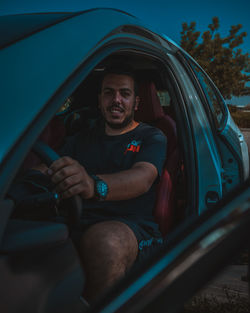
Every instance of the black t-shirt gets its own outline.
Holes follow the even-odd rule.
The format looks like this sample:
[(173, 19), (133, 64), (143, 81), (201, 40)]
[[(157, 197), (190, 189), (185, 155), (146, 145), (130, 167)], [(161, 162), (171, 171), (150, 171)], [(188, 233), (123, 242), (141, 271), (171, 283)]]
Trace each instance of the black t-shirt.
[[(103, 129), (94, 129), (88, 132), (82, 132), (68, 139), (60, 153), (62, 155), (66, 155), (75, 159), (84, 166), (88, 174), (110, 174), (130, 169), (136, 162), (147, 162), (151, 163), (157, 168), (159, 176), (161, 173), (166, 156), (166, 136), (158, 129), (141, 122), (135, 129), (124, 134), (115, 136), (110, 136), (106, 135)], [(155, 190), (158, 180), (158, 178), (153, 184), (149, 191), (138, 197), (129, 200), (115, 201), (108, 201), (84, 200), (84, 205), (85, 209), (91, 209), (87, 211), (104, 215), (118, 216), (135, 220), (141, 219), (153, 221), (152, 211), (155, 203)]]

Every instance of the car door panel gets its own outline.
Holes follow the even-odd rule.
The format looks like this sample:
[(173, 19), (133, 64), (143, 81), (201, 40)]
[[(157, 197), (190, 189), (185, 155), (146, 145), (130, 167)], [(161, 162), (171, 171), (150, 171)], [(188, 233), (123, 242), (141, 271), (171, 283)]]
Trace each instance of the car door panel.
[(72, 242), (69, 238), (66, 225), (54, 223), (18, 220), (10, 220), (6, 228), (0, 248), (0, 274), (1, 278), (0, 285), (0, 312), (37, 312), (39, 307), (39, 312), (69, 312), (79, 299), (83, 289), (84, 281), (84, 277), (78, 256)]
[(39, 221), (30, 221), (10, 219), (9, 221), (4, 234), (0, 249), (3, 253), (14, 251), (19, 251), (28, 249), (43, 247), (47, 245), (51, 245), (66, 241), (69, 235), (67, 227), (65, 224), (56, 223)]
[(65, 241), (55, 245), (39, 246), (22, 250), (4, 251), (0, 256), (0, 273), (1, 277), (0, 288), (1, 292), (0, 311), (8, 313), (13, 312), (25, 312), (29, 313), (38, 312), (70, 312), (79, 298), (82, 292), (84, 283), (83, 275), (76, 252), (70, 240)]

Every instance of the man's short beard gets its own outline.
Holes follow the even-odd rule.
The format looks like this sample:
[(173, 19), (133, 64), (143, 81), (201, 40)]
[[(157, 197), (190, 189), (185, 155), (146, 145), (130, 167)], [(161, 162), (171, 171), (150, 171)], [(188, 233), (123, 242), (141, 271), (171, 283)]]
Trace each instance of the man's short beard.
[(106, 120), (105, 121), (105, 122), (110, 128), (115, 129), (122, 129), (129, 125), (133, 120), (134, 118), (134, 111), (132, 111), (132, 113), (128, 116), (126, 117), (122, 123), (111, 123)]
[(105, 122), (110, 128), (115, 129), (122, 129), (129, 125), (133, 120), (134, 118), (134, 112), (136, 105), (136, 101), (134, 101), (134, 103), (131, 114), (125, 118), (123, 122), (121, 123), (115, 124), (117, 123), (111, 123), (106, 120), (105, 121)]

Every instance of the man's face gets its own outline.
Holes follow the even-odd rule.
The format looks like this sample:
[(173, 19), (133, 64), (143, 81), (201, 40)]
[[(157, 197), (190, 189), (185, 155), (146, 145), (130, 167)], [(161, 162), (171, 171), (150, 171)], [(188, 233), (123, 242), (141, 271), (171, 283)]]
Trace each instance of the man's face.
[(134, 110), (136, 110), (139, 102), (139, 97), (136, 97), (134, 91), (134, 81), (132, 77), (126, 75), (114, 74), (109, 74), (104, 77), (102, 85), (101, 94), (99, 98), (99, 106), (106, 123), (110, 128), (117, 129), (121, 129), (126, 127), (133, 121), (134, 117)]

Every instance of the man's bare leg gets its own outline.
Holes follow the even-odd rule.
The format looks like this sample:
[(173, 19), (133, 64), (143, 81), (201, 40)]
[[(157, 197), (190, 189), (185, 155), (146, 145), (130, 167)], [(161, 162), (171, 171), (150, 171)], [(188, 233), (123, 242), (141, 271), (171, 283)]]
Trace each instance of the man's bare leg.
[(104, 292), (118, 280), (123, 277), (125, 273), (132, 265), (137, 257), (138, 249), (138, 244), (134, 232), (124, 223), (116, 221), (107, 221), (98, 223), (90, 227), (84, 234), (82, 238), (80, 252), (86, 277), (86, 283), (84, 295), (88, 301), (92, 301), (97, 297)]

